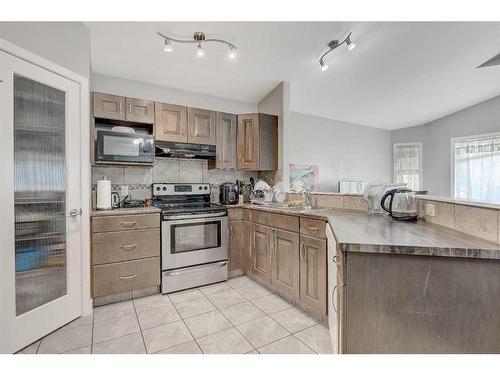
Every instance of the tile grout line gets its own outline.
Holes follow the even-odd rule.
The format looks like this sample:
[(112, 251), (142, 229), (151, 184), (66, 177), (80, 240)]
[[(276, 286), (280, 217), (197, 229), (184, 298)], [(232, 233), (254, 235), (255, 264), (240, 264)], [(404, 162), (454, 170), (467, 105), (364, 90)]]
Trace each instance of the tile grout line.
[[(168, 297), (174, 308), (181, 319), (181, 320), (186, 327), (194, 341), (200, 350), (202, 354), (205, 354), (197, 341), (193, 334), (189, 328), (189, 326), (185, 323), (184, 319), (173, 302), (168, 294), (166, 296)], [(179, 345), (177, 345), (170, 347), (172, 348), (177, 346)], [(167, 349), (163, 349), (161, 350), (166, 350), (171, 348), (165, 348)], [(181, 345), (186, 343), (181, 343), (183, 344), (178, 344)], [(202, 294), (204, 293), (200, 291)], [(198, 288), (195, 289), (199, 290)]]
[(134, 302), (132, 298), (132, 303), (134, 310), (137, 323), (139, 328), (139, 332), (140, 332), (144, 347), (146, 354), (148, 354), (148, 350), (146, 346), (145, 340), (143, 334), (142, 327), (139, 320), (136, 307)]

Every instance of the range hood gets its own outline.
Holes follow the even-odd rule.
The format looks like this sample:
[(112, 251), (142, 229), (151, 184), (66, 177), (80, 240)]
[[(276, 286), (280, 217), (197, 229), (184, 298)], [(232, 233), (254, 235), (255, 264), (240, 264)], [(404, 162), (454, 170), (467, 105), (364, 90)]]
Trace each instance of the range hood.
[(155, 158), (169, 158), (192, 159), (211, 160), (215, 160), (216, 156), (216, 149), (215, 145), (209, 145), (185, 143), (174, 142), (156, 141), (155, 144), (156, 148), (155, 153)]

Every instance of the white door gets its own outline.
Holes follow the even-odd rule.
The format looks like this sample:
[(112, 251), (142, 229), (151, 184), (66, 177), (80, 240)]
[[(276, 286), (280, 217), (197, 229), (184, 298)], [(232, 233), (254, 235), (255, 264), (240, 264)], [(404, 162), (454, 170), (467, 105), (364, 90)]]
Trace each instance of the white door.
[(1, 171), (0, 196), (2, 200), (0, 235), (0, 353), (15, 352), (81, 315), (82, 307), (81, 284), (81, 192), (80, 161), (79, 88), (77, 83), (4, 52), (0, 51), (0, 159)]

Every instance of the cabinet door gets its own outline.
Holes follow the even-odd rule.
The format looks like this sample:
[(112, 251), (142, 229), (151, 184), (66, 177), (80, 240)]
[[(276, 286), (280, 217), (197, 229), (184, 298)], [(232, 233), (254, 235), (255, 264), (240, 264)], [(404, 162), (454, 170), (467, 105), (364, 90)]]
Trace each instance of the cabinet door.
[(272, 271), (272, 277), (271, 284), (281, 292), (297, 300), (299, 299), (299, 235), (300, 234), (281, 230), (275, 230), (273, 238)]
[(156, 102), (155, 105), (155, 138), (160, 141), (183, 142), (187, 142), (187, 108), (182, 106)]
[(307, 236), (300, 236), (300, 301), (322, 315), (326, 315), (327, 307), (327, 299), (326, 252), (326, 240)]
[(236, 130), (237, 126), (236, 119), (236, 115), (223, 113), (217, 113), (216, 150), (217, 154), (216, 159), (216, 168), (221, 169), (236, 169)]
[(126, 98), (126, 114), (125, 116), (127, 121), (131, 121), (136, 122), (154, 124), (154, 102), (146, 100), (136, 99), (130, 98)]
[(252, 250), (252, 246), (253, 224), (249, 221), (243, 220), (242, 222), (243, 228), (242, 232), (243, 232), (242, 246), (243, 256), (243, 263), (244, 271), (248, 274), (252, 272), (253, 265)]
[(228, 266), (228, 271), (243, 269), (243, 251), (242, 247), (243, 239), (243, 222), (239, 221), (228, 222), (229, 233), (228, 260), (229, 265)]
[(188, 108), (188, 142), (191, 143), (216, 145), (216, 135), (215, 112), (207, 110), (192, 108)]
[(258, 169), (259, 159), (259, 119), (258, 114), (252, 114), (248, 115), (239, 115), (238, 118), (237, 141), (237, 169), (245, 169), (254, 170)]
[(253, 228), (251, 242), (252, 257), (253, 261), (252, 269), (252, 273), (268, 283), (271, 283), (271, 249), (272, 245), (271, 243), (272, 229), (273, 228), (256, 224), (253, 224)]
[(125, 120), (125, 99), (124, 97), (95, 92), (93, 94), (93, 116), (99, 118), (111, 119), (118, 120)]

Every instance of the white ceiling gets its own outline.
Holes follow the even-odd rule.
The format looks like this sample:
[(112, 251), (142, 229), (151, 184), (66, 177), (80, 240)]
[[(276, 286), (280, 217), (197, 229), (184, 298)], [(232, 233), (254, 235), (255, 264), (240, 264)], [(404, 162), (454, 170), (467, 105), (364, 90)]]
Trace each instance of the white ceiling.
[[(257, 103), (281, 81), (291, 81), (291, 110), (348, 122), (387, 129), (393, 129), (417, 125), (439, 118), (490, 98), (500, 95), (500, 67), (475, 68), (500, 52), (500, 23), (469, 23), (307, 22), (229, 22), (89, 22), (91, 37), (91, 64), (94, 72), (253, 103)], [(202, 59), (195, 58), (195, 45), (174, 45), (174, 53), (163, 53), (163, 40), (156, 34), (157, 30), (170, 36), (190, 38), (194, 31), (203, 31), (209, 37), (228, 39), (238, 47), (238, 62), (230, 62), (227, 57), (227, 47), (210, 43), (205, 46), (206, 56)], [(351, 53), (344, 48), (335, 51), (326, 58), (329, 69), (321, 73), (317, 59), (325, 50), (327, 41), (344, 36), (348, 31), (352, 31), (352, 38), (358, 46)]]

